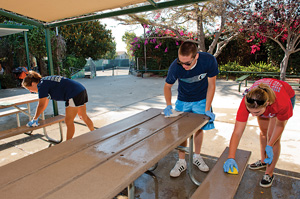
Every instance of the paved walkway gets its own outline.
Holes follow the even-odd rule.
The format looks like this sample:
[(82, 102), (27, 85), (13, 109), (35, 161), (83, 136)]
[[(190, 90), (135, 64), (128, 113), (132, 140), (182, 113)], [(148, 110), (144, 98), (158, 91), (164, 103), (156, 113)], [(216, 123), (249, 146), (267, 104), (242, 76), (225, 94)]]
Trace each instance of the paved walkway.
[[(164, 78), (156, 77), (150, 77), (144, 78), (128, 75), (128, 70), (115, 70), (112, 77), (112, 71), (98, 71), (95, 79), (75, 79), (86, 87), (89, 95), (89, 101), (87, 105), (87, 112), (94, 122), (95, 127), (99, 128), (103, 126), (130, 116), (149, 108), (165, 108), (165, 103), (163, 93)], [(299, 128), (300, 114), (300, 102), (298, 97), (294, 111), (294, 116), (290, 119), (282, 136), (282, 146), (280, 159), (275, 170), (276, 180), (271, 189), (266, 189), (260, 188), (258, 184), (263, 174), (263, 171), (251, 171), (247, 169), (239, 189), (235, 198), (284, 198), (288, 196), (291, 198), (299, 198), (300, 192), (300, 157), (299, 150), (300, 132)], [(210, 168), (212, 168), (218, 158), (228, 144), (234, 127), (235, 116), (242, 96), (238, 91), (238, 84), (233, 81), (217, 80), (217, 88), (213, 103), (214, 111), (216, 115), (215, 129), (205, 133), (204, 142), (201, 152)], [(170, 178), (168, 173), (175, 163), (177, 158), (177, 154), (175, 150), (166, 157), (160, 161), (159, 166), (154, 174), (161, 177), (158, 181), (160, 192), (154, 193), (147, 188), (150, 176), (141, 176), (136, 182), (138, 198), (154, 198), (153, 194), (159, 194), (159, 198), (187, 198), (196, 188), (189, 180), (187, 175), (183, 175), (178, 178)], [(42, 130), (34, 132), (36, 136), (30, 137), (23, 135), (19, 135), (8, 139), (0, 140), (0, 166), (16, 160), (41, 150), (47, 148), (48, 144), (40, 139), (42, 136)], [(250, 117), (248, 124), (240, 143), (239, 148), (252, 151), (250, 159), (251, 163), (259, 159), (259, 131), (255, 117)], [(19, 88), (11, 89), (0, 90), (0, 97), (4, 97), (27, 93), (25, 89)], [(0, 118), (0, 124), (3, 129), (11, 128), (16, 126), (15, 117), (10, 115), (10, 117)], [(75, 137), (88, 132), (88, 128), (76, 117), (76, 128)], [(48, 130), (51, 135), (56, 136), (58, 130), (58, 126), (52, 125)], [(58, 102), (59, 113), (64, 115), (64, 103)], [(175, 103), (177, 92), (177, 85), (173, 85), (173, 103)], [(53, 113), (50, 102), (45, 114), (49, 116)], [(198, 172), (199, 179), (204, 179), (206, 174)], [(21, 121), (24, 125), (27, 121), (25, 115)], [(32, 113), (36, 106), (32, 104)], [(172, 184), (173, 189), (170, 190), (170, 184)], [(299, 88), (296, 87), (297, 90), (299, 94)], [(182, 187), (182, 183), (187, 184)], [(63, 131), (66, 132), (65, 126)], [(165, 193), (169, 191), (169, 195)]]

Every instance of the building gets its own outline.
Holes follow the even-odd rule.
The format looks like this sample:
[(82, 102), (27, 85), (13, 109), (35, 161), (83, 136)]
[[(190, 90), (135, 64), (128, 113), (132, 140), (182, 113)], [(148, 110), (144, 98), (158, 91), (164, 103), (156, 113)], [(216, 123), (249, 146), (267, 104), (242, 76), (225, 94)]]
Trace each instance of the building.
[(114, 59), (129, 59), (129, 55), (124, 51), (117, 51), (117, 57)]

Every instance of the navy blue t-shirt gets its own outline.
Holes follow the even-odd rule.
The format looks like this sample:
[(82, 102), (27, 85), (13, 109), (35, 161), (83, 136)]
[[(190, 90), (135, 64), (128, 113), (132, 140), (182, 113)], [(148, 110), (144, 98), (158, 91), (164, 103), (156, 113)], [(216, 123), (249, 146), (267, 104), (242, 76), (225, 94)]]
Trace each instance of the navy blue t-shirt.
[(193, 69), (189, 70), (185, 70), (182, 66), (177, 63), (178, 58), (173, 61), (169, 68), (168, 74), (166, 79), (166, 83), (170, 84), (174, 84), (178, 78), (179, 83), (178, 88), (178, 100), (188, 102), (193, 102), (202, 100), (206, 98), (208, 83), (207, 77), (214, 77), (219, 73), (218, 66), (217, 62), (215, 57), (208, 53), (204, 52), (199, 52), (199, 57), (196, 65)]
[(37, 86), (38, 88), (39, 98), (49, 97), (54, 100), (59, 101), (66, 101), (74, 97), (80, 93), (81, 92), (85, 90), (85, 87), (81, 84), (73, 80), (60, 76), (46, 76), (48, 77), (43, 77), (40, 82)]

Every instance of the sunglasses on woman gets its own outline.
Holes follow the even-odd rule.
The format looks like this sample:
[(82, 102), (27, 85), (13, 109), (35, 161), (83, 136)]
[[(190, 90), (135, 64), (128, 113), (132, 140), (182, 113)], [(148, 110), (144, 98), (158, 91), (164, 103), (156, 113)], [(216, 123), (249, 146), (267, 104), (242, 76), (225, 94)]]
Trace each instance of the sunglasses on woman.
[(253, 104), (255, 101), (258, 105), (262, 105), (266, 102), (264, 100), (260, 100), (254, 99), (247, 97), (246, 98), (247, 102), (251, 104)]

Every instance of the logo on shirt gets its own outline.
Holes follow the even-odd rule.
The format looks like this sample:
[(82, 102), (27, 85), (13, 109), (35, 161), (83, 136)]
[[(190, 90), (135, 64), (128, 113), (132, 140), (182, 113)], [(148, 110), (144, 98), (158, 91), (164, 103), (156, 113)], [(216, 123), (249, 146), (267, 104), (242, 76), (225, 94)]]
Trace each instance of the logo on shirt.
[(193, 77), (187, 78), (180, 78), (180, 80), (187, 83), (191, 83), (198, 82), (205, 78), (207, 74), (208, 73), (204, 73)]
[(276, 114), (274, 113), (269, 113), (267, 116), (263, 115), (260, 116), (263, 118), (272, 118), (276, 116)]

